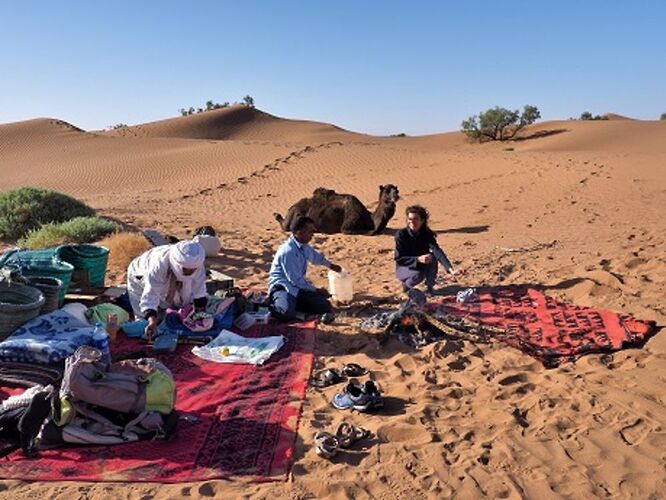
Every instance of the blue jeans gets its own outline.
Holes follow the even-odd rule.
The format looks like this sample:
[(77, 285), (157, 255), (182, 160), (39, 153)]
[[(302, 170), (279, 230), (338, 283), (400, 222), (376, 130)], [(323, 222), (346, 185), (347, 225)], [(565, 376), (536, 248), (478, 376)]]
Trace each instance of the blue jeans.
[(297, 297), (289, 294), (284, 288), (276, 286), (270, 293), (270, 308), (272, 316), (282, 321), (288, 321), (293, 320), (298, 312), (318, 315), (327, 313), (332, 311), (332, 307), (328, 298), (315, 291), (299, 290)]
[(433, 258), (430, 264), (418, 264), (417, 269), (412, 269), (405, 266), (396, 266), (396, 277), (402, 283), (404, 292), (413, 288), (424, 280), (429, 291), (434, 287), (438, 269), (438, 264), (437, 260)]

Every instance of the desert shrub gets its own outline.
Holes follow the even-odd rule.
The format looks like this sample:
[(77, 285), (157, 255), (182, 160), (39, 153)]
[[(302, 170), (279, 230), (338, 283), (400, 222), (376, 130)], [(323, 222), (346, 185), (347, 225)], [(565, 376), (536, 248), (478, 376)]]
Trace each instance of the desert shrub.
[(541, 116), (539, 111), (536, 106), (525, 105), (522, 114), (517, 110), (512, 111), (505, 108), (495, 107), (470, 117), (462, 122), (461, 127), (462, 132), (466, 134), (469, 139), (483, 142), (484, 141), (493, 140), (504, 141), (512, 138), (525, 126), (535, 122)]
[(608, 118), (604, 116), (598, 115), (593, 115), (589, 112), (587, 111), (580, 114), (580, 120), (607, 120)]
[(109, 126), (108, 129), (111, 130), (116, 130), (121, 129), (128, 128), (128, 125), (123, 123), (117, 123), (117, 124)]
[(48, 248), (64, 244), (73, 244), (92, 243), (109, 234), (115, 232), (119, 229), (118, 225), (110, 220), (99, 217), (77, 217), (62, 223), (49, 223), (31, 231), (23, 238), (19, 241), (19, 245), (31, 249), (39, 249)]
[(111, 235), (100, 241), (99, 244), (109, 249), (108, 274), (110, 280), (120, 282), (124, 280), (126, 271), (131, 261), (135, 258), (151, 248), (151, 245), (141, 233), (119, 232)]
[(249, 95), (245, 95), (242, 100), (243, 102), (246, 106), (254, 108), (255, 106), (254, 99)]
[[(180, 108), (179, 113), (183, 116), (187, 116), (195, 114), (203, 113), (209, 111), (229, 107), (230, 103), (228, 101), (223, 103), (216, 103), (211, 100), (207, 100), (204, 107), (200, 107), (196, 108), (192, 107), (186, 108)], [(251, 96), (247, 95), (242, 98), (242, 103), (246, 106), (254, 108), (255, 106), (254, 100)], [(233, 105), (239, 104), (238, 102), (234, 102)]]
[(67, 221), (75, 217), (90, 217), (95, 215), (94, 210), (85, 204), (69, 196), (52, 190), (24, 187), (0, 193), (0, 240), (13, 241), (24, 236), (30, 231), (35, 229), (46, 223)]
[(660, 120), (666, 120), (666, 113), (662, 113), (660, 116)]

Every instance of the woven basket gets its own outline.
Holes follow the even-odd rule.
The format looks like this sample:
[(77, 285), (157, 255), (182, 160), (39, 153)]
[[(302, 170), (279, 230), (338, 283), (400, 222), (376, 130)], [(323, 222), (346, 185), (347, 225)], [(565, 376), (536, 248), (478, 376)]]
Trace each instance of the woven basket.
[(60, 297), (63, 286), (62, 281), (56, 278), (44, 276), (37, 276), (29, 278), (29, 285), (40, 290), (44, 294), (45, 301), (40, 311), (40, 314), (50, 313), (61, 306)]
[(0, 283), (0, 340), (4, 340), (18, 328), (25, 323), (39, 315), (40, 310), (44, 303), (45, 299), (41, 291), (34, 287), (17, 284), (9, 285), (5, 283)]

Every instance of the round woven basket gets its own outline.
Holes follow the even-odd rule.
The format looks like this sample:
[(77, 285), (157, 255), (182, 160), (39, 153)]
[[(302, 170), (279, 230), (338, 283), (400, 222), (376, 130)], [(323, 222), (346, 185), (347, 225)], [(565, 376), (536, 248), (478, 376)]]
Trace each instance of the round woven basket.
[(39, 315), (40, 310), (45, 301), (44, 295), (39, 289), (29, 286), (18, 284), (9, 285), (5, 283), (0, 283), (0, 340), (4, 340), (20, 326)]
[(37, 276), (29, 278), (29, 285), (38, 289), (44, 294), (45, 301), (40, 311), (40, 314), (45, 314), (53, 311), (60, 306), (60, 295), (63, 285), (62, 281), (56, 278), (45, 276)]

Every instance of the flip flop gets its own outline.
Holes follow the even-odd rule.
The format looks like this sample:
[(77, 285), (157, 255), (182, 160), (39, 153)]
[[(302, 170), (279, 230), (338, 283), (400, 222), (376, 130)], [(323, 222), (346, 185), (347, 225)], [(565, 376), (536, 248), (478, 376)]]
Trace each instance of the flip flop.
[(343, 381), (342, 375), (335, 369), (325, 369), (316, 373), (313, 378), (313, 385), (320, 388), (327, 387)]
[(367, 374), (368, 370), (358, 364), (354, 363), (349, 363), (344, 365), (340, 372), (349, 377), (356, 377)]
[(371, 436), (372, 434), (369, 430), (343, 421), (338, 427), (336, 431), (336, 438), (337, 436), (340, 448), (348, 448), (358, 441)]
[(318, 455), (327, 458), (332, 458), (336, 455), (340, 445), (339, 439), (332, 434), (324, 431), (319, 431), (314, 435), (315, 443), (315, 450)]

